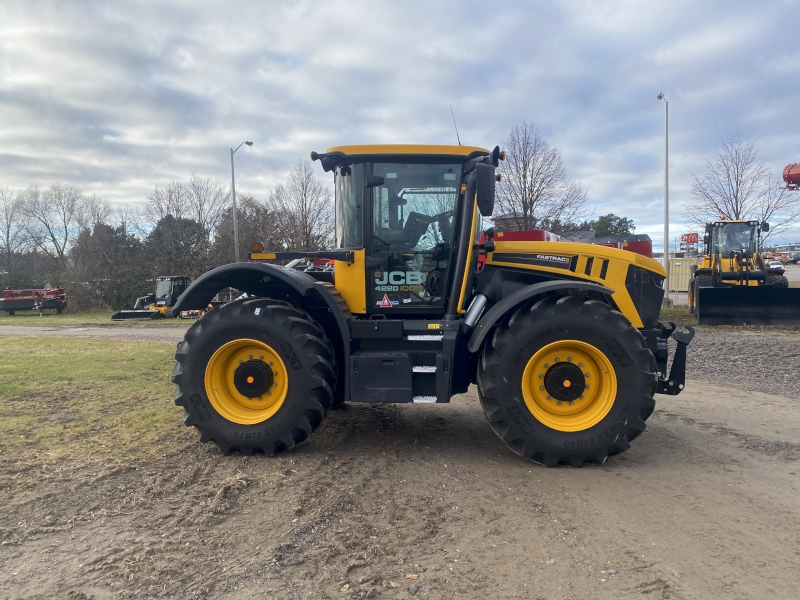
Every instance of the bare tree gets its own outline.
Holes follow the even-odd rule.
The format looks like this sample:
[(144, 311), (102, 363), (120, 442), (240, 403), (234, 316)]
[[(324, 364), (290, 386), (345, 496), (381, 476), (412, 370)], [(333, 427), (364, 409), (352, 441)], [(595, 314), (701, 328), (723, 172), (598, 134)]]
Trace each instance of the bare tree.
[(14, 272), (22, 252), (28, 249), (28, 240), (25, 234), (21, 201), (19, 196), (6, 186), (1, 186), (0, 191), (0, 252), (2, 252), (2, 269), (10, 274)]
[(77, 216), (77, 223), (81, 230), (91, 230), (97, 223), (107, 223), (112, 214), (112, 210), (108, 202), (94, 195), (84, 196), (80, 204), (80, 209)]
[(63, 269), (67, 267), (67, 254), (70, 245), (79, 229), (81, 216), (83, 195), (80, 189), (71, 185), (66, 185), (56, 182), (44, 191), (39, 190), (38, 186), (32, 185), (26, 190), (22, 204), (22, 212), (26, 219), (26, 232), (33, 245), (47, 255), (55, 259)]
[(495, 211), (507, 227), (524, 230), (537, 228), (543, 223), (570, 223), (586, 217), (586, 194), (579, 182), (569, 179), (559, 150), (544, 140), (535, 126), (525, 123), (514, 127), (504, 144), (507, 158), (501, 165), (503, 179), (497, 187), (496, 206)]
[(693, 226), (702, 227), (709, 221), (720, 219), (722, 214), (731, 219), (750, 219), (770, 222), (771, 228), (765, 239), (783, 231), (800, 218), (800, 209), (779, 179), (771, 174), (763, 162), (759, 162), (755, 142), (744, 142), (736, 135), (724, 141), (722, 149), (714, 163), (707, 161), (702, 176), (693, 175), (692, 196), (695, 202), (686, 212), (687, 219)]
[(271, 194), (268, 203), (280, 226), (275, 229), (280, 233), (282, 244), (288, 251), (307, 251), (320, 250), (330, 247), (333, 241), (334, 227), (334, 208), (330, 190), (326, 188), (315, 178), (313, 169), (308, 161), (299, 161), (292, 170), (286, 183), (279, 184)]
[(203, 272), (208, 266), (209, 256), (212, 243), (212, 238), (221, 221), (230, 197), (230, 188), (220, 181), (207, 176), (203, 176), (193, 172), (189, 181), (185, 188), (188, 204), (187, 208), (188, 216), (198, 223), (202, 228), (204, 232), (203, 238), (200, 242), (199, 253), (203, 262), (202, 267)]

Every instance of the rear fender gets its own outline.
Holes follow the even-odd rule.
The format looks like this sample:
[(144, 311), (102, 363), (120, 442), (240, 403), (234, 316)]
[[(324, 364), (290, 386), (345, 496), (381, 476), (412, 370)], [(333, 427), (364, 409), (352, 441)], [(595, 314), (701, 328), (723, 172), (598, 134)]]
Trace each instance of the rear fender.
[[(209, 271), (196, 280), (180, 297), (172, 310), (176, 317), (181, 311), (206, 309), (217, 293), (227, 288), (233, 288), (249, 295), (287, 301), (308, 312), (323, 328), (334, 346), (340, 375), (348, 373), (346, 367), (350, 351), (349, 310), (337, 300), (329, 289), (330, 284), (318, 281), (301, 271), (264, 263), (232, 263)], [(340, 376), (337, 392), (346, 388), (344, 378)]]
[(478, 322), (473, 332), (468, 345), (468, 350), (472, 353), (477, 352), (481, 347), (486, 337), (498, 322), (509, 313), (515, 310), (524, 303), (541, 296), (553, 293), (569, 294), (598, 293), (607, 298), (608, 302), (613, 308), (614, 304), (611, 299), (614, 289), (588, 282), (576, 282), (559, 280), (538, 283), (527, 286), (517, 291), (496, 303)]

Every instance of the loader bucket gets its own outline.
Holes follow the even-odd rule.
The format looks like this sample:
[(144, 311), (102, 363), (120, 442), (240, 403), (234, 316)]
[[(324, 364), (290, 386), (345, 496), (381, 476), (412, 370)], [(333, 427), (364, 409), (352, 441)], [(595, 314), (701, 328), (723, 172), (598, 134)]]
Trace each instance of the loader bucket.
[(698, 298), (696, 312), (699, 325), (728, 325), (800, 323), (800, 288), (786, 288), (767, 286), (730, 286), (728, 287), (702, 287), (698, 289)]
[(116, 313), (111, 317), (112, 321), (127, 321), (131, 320), (140, 321), (145, 321), (159, 319), (163, 317), (162, 312), (155, 310), (124, 310)]

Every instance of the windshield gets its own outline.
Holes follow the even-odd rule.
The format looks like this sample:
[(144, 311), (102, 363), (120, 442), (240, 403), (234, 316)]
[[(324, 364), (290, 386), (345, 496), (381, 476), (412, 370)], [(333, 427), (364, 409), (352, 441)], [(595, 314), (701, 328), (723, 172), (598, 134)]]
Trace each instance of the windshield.
[(728, 256), (732, 251), (751, 253), (757, 253), (758, 234), (757, 225), (748, 223), (734, 223), (725, 222), (714, 225), (712, 245), (713, 252)]
[(171, 281), (168, 279), (157, 280), (155, 296), (156, 296), (156, 301), (166, 300), (170, 298), (171, 288)]

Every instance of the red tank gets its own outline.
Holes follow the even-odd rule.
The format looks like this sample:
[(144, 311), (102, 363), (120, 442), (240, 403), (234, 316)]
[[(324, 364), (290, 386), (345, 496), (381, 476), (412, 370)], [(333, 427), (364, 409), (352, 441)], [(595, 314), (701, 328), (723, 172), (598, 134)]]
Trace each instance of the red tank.
[(800, 164), (791, 164), (786, 166), (783, 172), (783, 178), (787, 185), (787, 188), (794, 190), (800, 188)]

